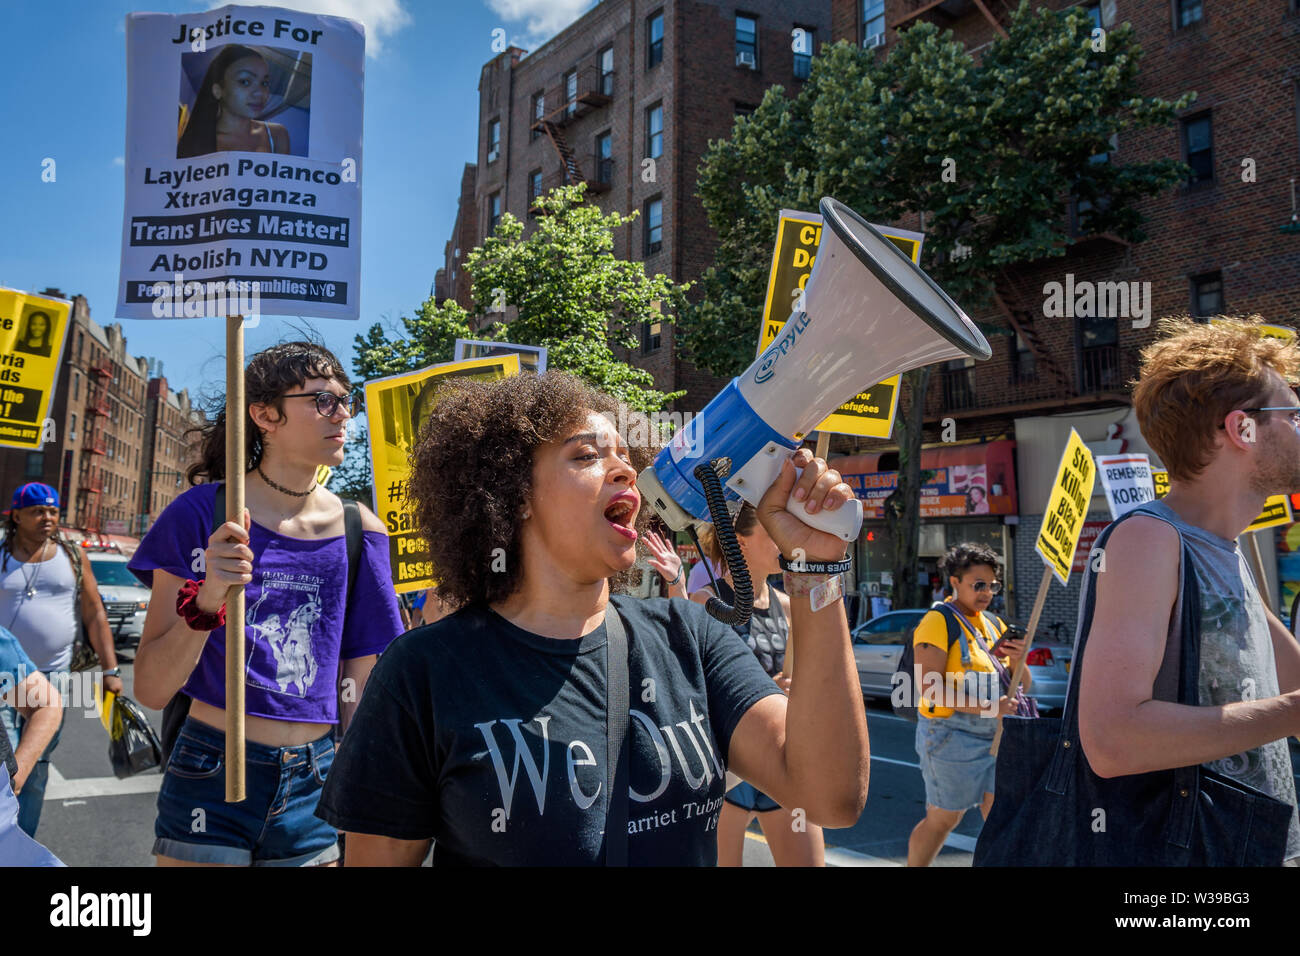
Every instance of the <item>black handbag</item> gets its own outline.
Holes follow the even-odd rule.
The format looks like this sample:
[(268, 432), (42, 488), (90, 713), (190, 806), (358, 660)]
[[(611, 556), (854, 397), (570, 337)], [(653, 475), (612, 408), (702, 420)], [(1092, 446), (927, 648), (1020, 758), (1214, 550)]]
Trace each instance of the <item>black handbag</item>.
[(145, 713), (135, 701), (119, 694), (113, 701), (109, 725), (109, 756), (115, 776), (120, 779), (158, 767), (162, 761), (162, 750), (160, 742)]
[[(1079, 677), (1095, 606), (1095, 577), (1087, 580), (1082, 621), (1062, 718), (1003, 717), (1004, 732), (996, 764), (994, 804), (977, 841), (974, 866), (1278, 866), (1283, 862), (1293, 807), (1262, 792), (1200, 765), (1107, 778), (1094, 774), (1081, 747), (1078, 725)], [(1199, 590), (1189, 551), (1180, 534), (1182, 578), (1181, 652), (1178, 703), (1198, 706), (1200, 631)], [(1106, 527), (1095, 545), (1102, 548), (1112, 531), (1127, 515)]]

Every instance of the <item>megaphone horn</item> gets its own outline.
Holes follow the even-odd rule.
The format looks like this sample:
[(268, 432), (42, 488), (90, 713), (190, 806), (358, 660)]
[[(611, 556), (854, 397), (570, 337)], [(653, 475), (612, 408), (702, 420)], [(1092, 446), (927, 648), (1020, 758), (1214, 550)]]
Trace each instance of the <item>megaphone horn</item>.
[[(727, 458), (732, 465), (726, 485), (726, 498), (756, 504), (778, 475), (783, 461), (799, 447), (799, 441), (850, 396), (897, 373), (959, 357), (990, 358), (990, 345), (968, 316), (915, 263), (850, 208), (828, 196), (819, 203), (825, 226), (813, 270), (805, 288), (802, 311), (794, 311), (770, 346), (683, 428), (638, 477), (638, 486), (667, 526), (678, 532), (713, 519), (693, 468), (702, 461)], [(862, 526), (862, 503), (810, 515), (791, 496), (786, 509), (808, 525), (853, 542)]]

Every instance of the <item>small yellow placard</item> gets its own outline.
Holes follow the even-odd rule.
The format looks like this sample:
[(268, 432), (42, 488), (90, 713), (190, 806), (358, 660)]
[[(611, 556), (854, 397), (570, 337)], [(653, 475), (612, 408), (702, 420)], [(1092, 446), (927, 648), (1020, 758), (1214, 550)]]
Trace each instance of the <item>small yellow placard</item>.
[(1061, 459), (1035, 547), (1063, 586), (1068, 584), (1074, 556), (1086, 517), (1096, 477), (1096, 467), (1091, 453), (1075, 430), (1071, 429), (1070, 436)]

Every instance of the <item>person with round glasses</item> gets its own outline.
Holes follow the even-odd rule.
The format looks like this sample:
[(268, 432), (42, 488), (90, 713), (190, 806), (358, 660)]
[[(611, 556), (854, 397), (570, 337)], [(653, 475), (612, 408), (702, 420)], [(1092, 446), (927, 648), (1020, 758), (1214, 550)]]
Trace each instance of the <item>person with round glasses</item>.
[[(360, 528), (357, 566), (350, 579), (350, 532), (344, 502), (317, 482), (318, 468), (343, 462), (347, 423), (355, 407), (349, 378), (334, 354), (312, 342), (287, 342), (255, 354), (245, 369), (245, 514), (216, 516), (224, 513), (226, 419), (223, 409), (200, 428), (196, 460), (187, 473), (193, 487), (168, 505), (143, 540), (128, 566), (153, 592), (133, 672), (135, 695), (147, 707), (183, 715), (159, 790), (153, 852), (160, 866), (335, 866), (340, 855), (336, 830), (313, 814), (334, 761), (334, 725), (346, 731), (378, 657), (404, 630), (391, 578), (388, 540), (384, 524), (365, 506), (358, 507)], [(245, 585), (246, 800), (225, 802), (225, 599), (233, 585)], [(204, 828), (194, 828), (195, 810), (203, 809)]]
[[(993, 803), (995, 757), (989, 753), (1000, 717), (1017, 713), (1017, 699), (1001, 689), (1000, 670), (1013, 671), (1024, 652), (1023, 640), (1006, 636), (1007, 624), (987, 609), (1000, 590), (997, 553), (983, 544), (968, 542), (949, 548), (939, 568), (949, 583), (951, 595), (943, 602), (936, 602), (916, 626), (913, 637), (919, 704), (915, 742), (926, 793), (926, 814), (909, 835), (908, 866), (929, 866), (947, 838), (971, 806), (978, 806), (986, 819)], [(1027, 691), (1031, 676), (1025, 671), (1023, 685)]]

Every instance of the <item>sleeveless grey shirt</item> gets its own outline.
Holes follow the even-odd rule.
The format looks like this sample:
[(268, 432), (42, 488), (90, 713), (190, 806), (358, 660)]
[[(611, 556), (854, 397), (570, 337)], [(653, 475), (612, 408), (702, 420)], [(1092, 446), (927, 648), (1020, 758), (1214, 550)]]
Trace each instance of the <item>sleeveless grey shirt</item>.
[[(1188, 523), (1159, 499), (1135, 509), (1172, 525), (1187, 544), (1200, 591), (1201, 637), (1198, 690), (1200, 706), (1220, 706), (1239, 701), (1275, 697), (1280, 693), (1269, 626), (1254, 578), (1236, 543)], [(1300, 819), (1297, 815), (1295, 781), (1286, 738), (1204, 764), (1209, 768), (1293, 806), (1285, 859), (1300, 857)], [(1154, 700), (1177, 701), (1181, 643), (1179, 629), (1183, 598), (1180, 567), (1178, 595), (1170, 617), (1165, 654), (1153, 687)], [(1081, 591), (1080, 622), (1088, 581), (1086, 577)], [(1089, 560), (1086, 575), (1094, 574)]]
[[(0, 624), (12, 632), (38, 669), (45, 671), (65, 670), (69, 667), (78, 626), (75, 574), (66, 551), (56, 543), (54, 557), (39, 563), (22, 563), (6, 551), (0, 562)], [(33, 596), (27, 597), (28, 590), (35, 591)]]

